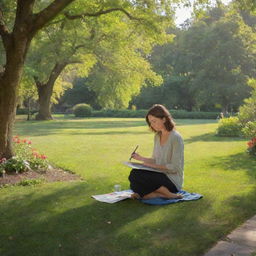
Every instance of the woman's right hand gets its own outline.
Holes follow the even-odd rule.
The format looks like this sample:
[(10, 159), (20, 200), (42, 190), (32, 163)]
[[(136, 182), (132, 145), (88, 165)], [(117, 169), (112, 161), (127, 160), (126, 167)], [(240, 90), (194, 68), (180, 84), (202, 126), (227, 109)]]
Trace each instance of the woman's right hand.
[(130, 156), (134, 159), (140, 161), (144, 161), (144, 157), (143, 157), (137, 153), (134, 153)]

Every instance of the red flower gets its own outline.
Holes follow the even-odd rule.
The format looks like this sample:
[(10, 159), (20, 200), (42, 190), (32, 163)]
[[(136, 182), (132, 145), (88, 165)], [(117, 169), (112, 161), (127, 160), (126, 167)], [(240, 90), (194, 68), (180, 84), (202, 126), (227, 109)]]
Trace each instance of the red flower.
[(46, 159), (47, 158), (45, 154), (44, 156), (42, 153), (41, 158), (42, 159)]
[(33, 143), (29, 140), (28, 141), (27, 143), (29, 144), (29, 145)]
[(250, 147), (250, 148), (254, 146), (252, 141), (248, 141), (250, 142), (247, 142), (248, 147)]

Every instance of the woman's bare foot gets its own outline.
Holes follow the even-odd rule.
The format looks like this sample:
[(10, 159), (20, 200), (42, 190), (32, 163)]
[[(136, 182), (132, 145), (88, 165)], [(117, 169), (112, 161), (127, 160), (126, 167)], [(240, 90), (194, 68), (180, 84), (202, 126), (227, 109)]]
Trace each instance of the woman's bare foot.
[(133, 193), (132, 195), (131, 193), (131, 198), (134, 199), (140, 199), (140, 197), (138, 193)]
[(168, 199), (181, 199), (184, 197), (180, 194), (176, 194), (169, 191), (166, 187), (162, 186), (160, 188), (144, 196), (143, 199), (148, 199), (160, 197)]
[(171, 198), (176, 199), (182, 199), (183, 197), (183, 195), (179, 194), (174, 194), (175, 196)]

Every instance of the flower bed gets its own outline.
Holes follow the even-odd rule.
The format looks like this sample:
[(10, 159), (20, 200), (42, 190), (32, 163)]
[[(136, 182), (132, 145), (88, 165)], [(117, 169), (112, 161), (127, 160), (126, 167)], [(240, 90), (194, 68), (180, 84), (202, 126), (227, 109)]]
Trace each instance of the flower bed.
[(253, 138), (248, 142), (247, 143), (248, 146), (247, 151), (249, 154), (256, 156), (256, 137)]

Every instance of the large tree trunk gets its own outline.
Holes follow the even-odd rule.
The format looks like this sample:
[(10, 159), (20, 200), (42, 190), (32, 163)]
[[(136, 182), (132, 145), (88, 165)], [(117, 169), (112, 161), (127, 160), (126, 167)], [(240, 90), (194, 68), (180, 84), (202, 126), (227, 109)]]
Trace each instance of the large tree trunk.
[(54, 85), (57, 79), (68, 63), (57, 63), (52, 70), (48, 80), (46, 83), (41, 83), (35, 76), (35, 80), (38, 94), (39, 98), (39, 112), (36, 116), (36, 120), (49, 120), (53, 119), (51, 113), (51, 99)]
[(4, 72), (0, 76), (0, 132), (0, 158), (4, 157), (9, 158), (13, 155), (12, 142), (12, 131), (16, 110), (17, 88), (20, 81), (24, 63), (24, 57), (26, 53), (30, 40), (24, 36), (20, 39), (18, 47), (15, 43), (13, 39), (10, 40), (7, 49), (7, 57), (6, 66)]
[(39, 112), (36, 116), (36, 120), (49, 120), (53, 119), (51, 113), (51, 102), (52, 90), (45, 84), (41, 84), (43, 85), (37, 85), (37, 89), (39, 98), (38, 104), (39, 102)]

